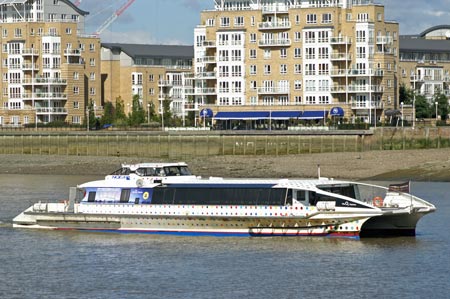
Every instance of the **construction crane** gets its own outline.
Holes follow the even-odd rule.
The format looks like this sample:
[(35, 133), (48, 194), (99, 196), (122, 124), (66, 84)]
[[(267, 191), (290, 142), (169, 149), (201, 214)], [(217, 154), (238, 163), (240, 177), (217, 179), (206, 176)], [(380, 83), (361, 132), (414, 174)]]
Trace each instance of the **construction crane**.
[(116, 11), (115, 11), (113, 15), (108, 18), (97, 30), (94, 34), (98, 36), (114, 22), (122, 13), (132, 5), (135, 0), (128, 0), (125, 4)]

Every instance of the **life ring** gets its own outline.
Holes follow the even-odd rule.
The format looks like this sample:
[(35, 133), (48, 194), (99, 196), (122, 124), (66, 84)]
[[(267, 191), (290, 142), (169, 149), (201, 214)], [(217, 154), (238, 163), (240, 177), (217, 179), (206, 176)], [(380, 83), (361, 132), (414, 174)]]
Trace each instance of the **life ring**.
[(383, 205), (383, 198), (378, 196), (377, 196), (373, 198), (373, 206), (378, 207), (382, 207)]

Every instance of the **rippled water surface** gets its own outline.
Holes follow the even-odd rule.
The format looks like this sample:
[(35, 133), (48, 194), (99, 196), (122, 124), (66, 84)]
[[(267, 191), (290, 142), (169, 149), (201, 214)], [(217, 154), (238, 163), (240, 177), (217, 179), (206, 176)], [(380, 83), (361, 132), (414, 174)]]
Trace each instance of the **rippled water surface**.
[(437, 206), (438, 212), (426, 216), (419, 222), (417, 238), (368, 239), (359, 241), (344, 239), (312, 238), (226, 238), (131, 235), (27, 230), (11, 228), (12, 218), (40, 199), (56, 201), (67, 197), (69, 187), (95, 178), (74, 176), (50, 176), (0, 175), (0, 298), (236, 298), (375, 298), (449, 298), (450, 240), (449, 228), (450, 210), (450, 183), (414, 183), (411, 192), (428, 200)]

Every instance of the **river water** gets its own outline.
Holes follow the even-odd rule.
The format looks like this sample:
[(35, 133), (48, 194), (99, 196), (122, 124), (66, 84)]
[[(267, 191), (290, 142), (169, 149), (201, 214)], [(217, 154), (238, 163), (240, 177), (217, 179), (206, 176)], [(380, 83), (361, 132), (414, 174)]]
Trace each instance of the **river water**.
[(224, 238), (133, 235), (28, 230), (12, 228), (12, 218), (40, 199), (55, 201), (68, 197), (68, 187), (96, 178), (92, 177), (68, 176), (0, 175), (0, 298), (247, 298), (449, 298), (450, 242), (449, 226), (450, 208), (450, 183), (412, 183), (412, 193), (428, 200), (437, 206), (437, 212), (426, 216), (419, 222), (416, 238), (365, 239), (360, 240), (320, 238)]

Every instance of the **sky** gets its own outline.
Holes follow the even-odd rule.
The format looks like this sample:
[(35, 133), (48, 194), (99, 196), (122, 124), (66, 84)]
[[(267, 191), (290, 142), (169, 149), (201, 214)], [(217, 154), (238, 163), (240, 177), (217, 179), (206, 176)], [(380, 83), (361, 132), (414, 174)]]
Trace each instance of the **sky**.
[[(111, 42), (153, 44), (193, 45), (193, 30), (199, 23), (201, 10), (213, 9), (214, 0), (135, 0), (133, 4), (106, 29), (101, 35), (102, 42)], [(379, 0), (375, 2), (385, 5), (386, 20), (400, 22), (400, 34), (404, 35), (411, 34), (418, 34), (432, 26), (450, 24), (450, 0)], [(81, 0), (80, 8), (89, 12), (86, 21), (86, 33), (95, 33), (100, 26), (104, 22), (118, 9), (128, 1), (126, 0)]]

